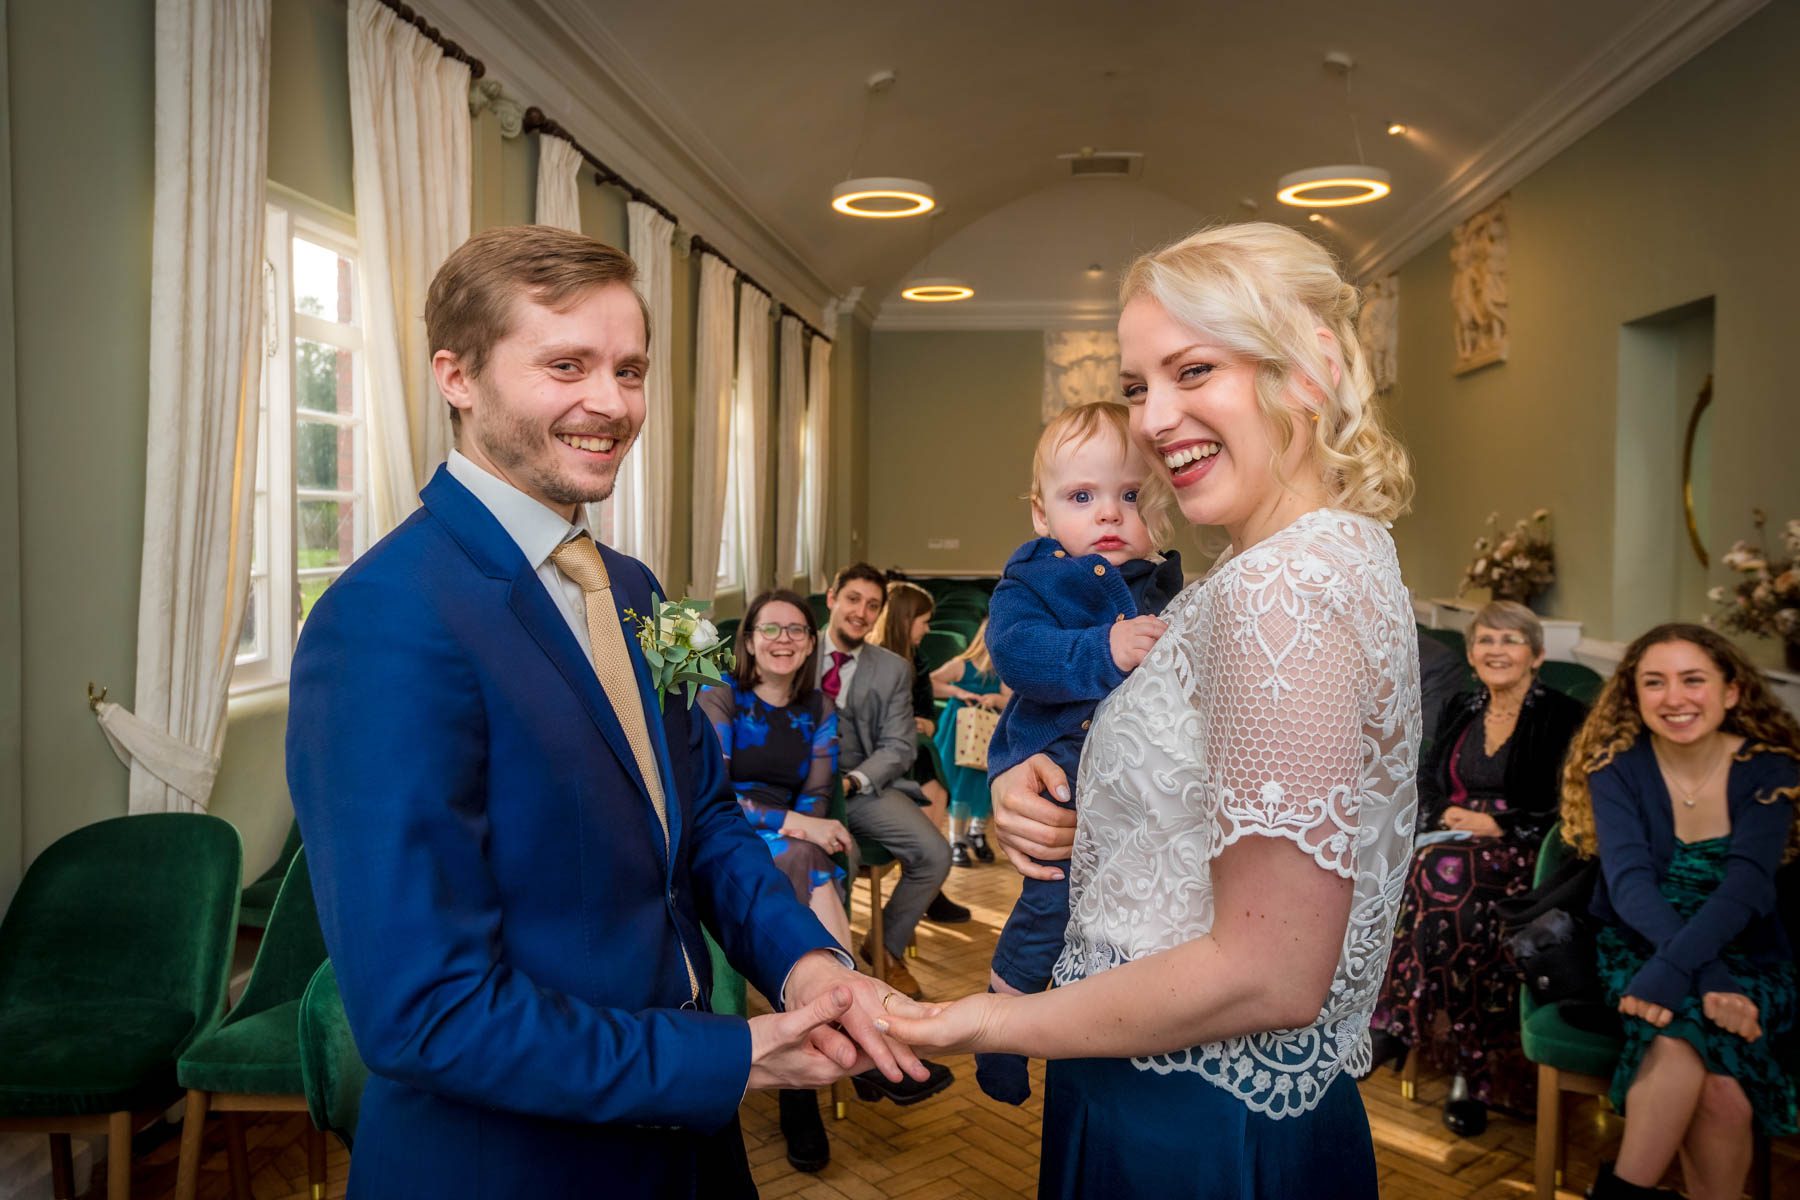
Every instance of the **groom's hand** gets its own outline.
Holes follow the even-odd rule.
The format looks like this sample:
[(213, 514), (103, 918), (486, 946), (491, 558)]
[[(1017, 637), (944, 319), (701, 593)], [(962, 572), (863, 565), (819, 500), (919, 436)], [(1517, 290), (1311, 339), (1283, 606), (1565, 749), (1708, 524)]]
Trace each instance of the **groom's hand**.
[(823, 1054), (837, 1061), (845, 1051), (865, 1057), (891, 1081), (898, 1082), (903, 1074), (923, 1083), (930, 1075), (910, 1047), (879, 1030), (876, 1023), (887, 1017), (904, 1001), (909, 1007), (912, 1003), (888, 984), (846, 968), (830, 953), (820, 950), (804, 955), (791, 970), (786, 986), (786, 1005), (791, 1009), (800, 1008), (842, 987), (852, 996), (852, 1003), (836, 1022), (843, 1032), (823, 1024), (812, 1029), (813, 1045)]
[(847, 989), (838, 988), (829, 990), (805, 1006), (785, 1012), (756, 1017), (749, 1020), (752, 1062), (747, 1085), (749, 1089), (770, 1088), (814, 1089), (826, 1086), (845, 1075), (866, 1067), (866, 1061), (847, 1040), (838, 1035), (836, 1053), (820, 1049), (814, 1037), (819, 1030), (829, 1030), (831, 1023), (842, 1019), (853, 1002)]

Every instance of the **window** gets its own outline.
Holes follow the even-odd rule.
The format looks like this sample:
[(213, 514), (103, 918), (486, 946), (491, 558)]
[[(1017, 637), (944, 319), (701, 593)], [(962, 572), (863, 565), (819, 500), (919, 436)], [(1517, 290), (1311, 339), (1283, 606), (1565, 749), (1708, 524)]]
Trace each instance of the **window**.
[(252, 571), (233, 684), (243, 687), (285, 681), (300, 628), (318, 597), (368, 545), (366, 393), (353, 235), (343, 221), (297, 202), (273, 203), (267, 208), (264, 277), (264, 363), (260, 400)]
[(741, 451), (740, 440), (747, 435), (744, 426), (748, 423), (738, 419), (734, 385), (727, 436), (728, 462), (725, 489), (725, 501), (715, 588), (718, 593), (742, 589), (742, 575), (740, 569), (741, 549), (743, 542), (741, 525), (744, 511), (741, 494), (742, 482), (739, 464)]
[(808, 539), (812, 513), (817, 500), (814, 495), (812, 461), (815, 450), (812, 444), (814, 433), (809, 414), (804, 414), (800, 423), (800, 452), (798, 458), (798, 481), (799, 493), (793, 535), (794, 556), (789, 577), (796, 579), (806, 578), (810, 571)]

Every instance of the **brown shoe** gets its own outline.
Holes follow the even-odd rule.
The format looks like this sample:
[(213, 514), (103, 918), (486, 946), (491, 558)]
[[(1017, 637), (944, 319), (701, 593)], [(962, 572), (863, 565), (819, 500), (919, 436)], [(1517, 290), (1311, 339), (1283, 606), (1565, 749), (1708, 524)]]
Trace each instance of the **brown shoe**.
[[(904, 957), (891, 954), (887, 955), (888, 969), (883, 981), (914, 1000), (923, 1000), (923, 990), (904, 965)], [(875, 974), (874, 965), (876, 959), (872, 938), (865, 938), (860, 948), (862, 958), (871, 965), (871, 974)]]

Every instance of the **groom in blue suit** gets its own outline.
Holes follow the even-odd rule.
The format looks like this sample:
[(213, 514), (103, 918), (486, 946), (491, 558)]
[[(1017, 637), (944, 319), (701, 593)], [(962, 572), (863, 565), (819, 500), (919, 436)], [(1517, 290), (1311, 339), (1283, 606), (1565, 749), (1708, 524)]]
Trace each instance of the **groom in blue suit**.
[[(452, 410), (457, 449), (421, 493), (422, 506), (343, 574), (310, 612), (294, 661), (287, 767), (323, 926), (356, 1044), (370, 1067), (349, 1186), (351, 1197), (726, 1197), (755, 1195), (734, 1115), (747, 1088), (813, 1088), (869, 1066), (924, 1079), (918, 1060), (875, 1028), (892, 988), (860, 974), (779, 873), (735, 805), (712, 729), (678, 695), (660, 703), (622, 612), (649, 612), (659, 587), (641, 563), (594, 544), (580, 506), (606, 497), (643, 420), (649, 326), (626, 255), (578, 235), (538, 226), (488, 231), (452, 253), (434, 281), (425, 310), (437, 384)], [(710, 1012), (711, 973), (703, 926), (750, 981), (784, 1011), (749, 1020)]]

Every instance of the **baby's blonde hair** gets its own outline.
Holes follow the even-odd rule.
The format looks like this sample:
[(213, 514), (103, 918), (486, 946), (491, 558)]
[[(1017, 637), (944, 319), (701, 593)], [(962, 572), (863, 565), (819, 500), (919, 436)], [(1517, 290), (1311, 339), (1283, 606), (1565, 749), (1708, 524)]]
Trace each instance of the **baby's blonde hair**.
[[(1255, 364), (1258, 403), (1270, 431), (1276, 479), (1285, 484), (1279, 463), (1296, 436), (1288, 392), (1298, 376), (1312, 382), (1324, 398), (1310, 432), (1331, 506), (1388, 521), (1409, 509), (1413, 488), (1407, 453), (1382, 423), (1369, 368), (1355, 325), (1361, 294), (1341, 277), (1329, 253), (1304, 235), (1280, 225), (1257, 222), (1209, 228), (1137, 259), (1128, 270), (1121, 286), (1121, 305), (1145, 295), (1155, 299), (1174, 320)], [(1334, 354), (1316, 331), (1328, 330), (1337, 348)], [(1333, 383), (1333, 362), (1341, 369)]]
[(1168, 548), (1172, 531), (1173, 496), (1165, 478), (1145, 449), (1133, 437), (1130, 430), (1129, 409), (1122, 403), (1103, 401), (1067, 408), (1051, 419), (1041, 434), (1034, 453), (1029, 500), (1041, 506), (1044, 498), (1044, 480), (1055, 457), (1067, 448), (1077, 448), (1098, 437), (1106, 437), (1116, 445), (1124, 459), (1140, 458), (1145, 469), (1136, 507), (1156, 549)]

